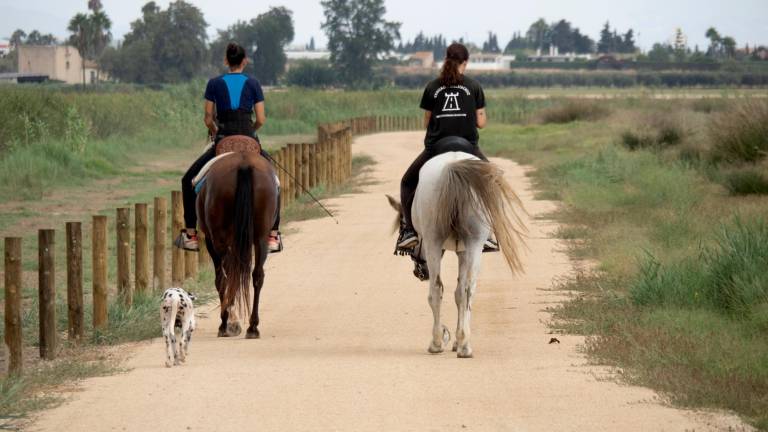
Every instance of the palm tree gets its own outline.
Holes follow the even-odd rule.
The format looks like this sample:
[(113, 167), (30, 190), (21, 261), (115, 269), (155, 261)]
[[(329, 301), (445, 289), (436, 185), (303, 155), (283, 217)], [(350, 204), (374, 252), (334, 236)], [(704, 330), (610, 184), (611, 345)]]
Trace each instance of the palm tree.
[(69, 43), (75, 47), (80, 52), (82, 68), (83, 87), (84, 89), (86, 84), (85, 67), (85, 62), (86, 58), (89, 58), (90, 40), (90, 36), (91, 32), (90, 23), (88, 16), (82, 13), (78, 13), (70, 20), (67, 30), (72, 33), (69, 39)]
[(717, 56), (720, 50), (720, 44), (722, 40), (720, 35), (718, 31), (714, 27), (711, 27), (706, 31), (705, 35), (711, 42), (709, 52), (711, 56)]

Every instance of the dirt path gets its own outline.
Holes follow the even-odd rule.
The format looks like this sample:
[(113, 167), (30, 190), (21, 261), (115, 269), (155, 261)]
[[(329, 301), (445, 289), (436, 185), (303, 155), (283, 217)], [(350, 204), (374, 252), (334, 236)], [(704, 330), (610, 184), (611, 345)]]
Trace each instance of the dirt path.
[[(544, 308), (558, 301), (560, 294), (550, 290), (552, 279), (569, 271), (572, 265), (549, 234), (556, 228), (550, 221), (534, 218), (554, 208), (551, 202), (534, 201), (523, 167), (499, 160), (532, 215), (525, 276), (511, 277), (499, 254), (485, 254), (473, 313), (474, 360), (459, 360), (450, 352), (430, 356), (426, 351), (430, 338), (431, 313), (427, 303), (427, 285), (413, 278), (409, 259), (392, 255), (393, 239), (389, 232), (393, 216), (383, 194), (397, 192), (399, 176), (420, 147), (420, 133), (396, 133), (358, 138), (353, 149), (372, 155), (378, 162), (372, 175), (380, 182), (365, 187), (365, 193), (328, 200), (339, 214), (339, 226), (326, 218), (293, 224), (299, 230), (288, 238), (286, 251), (269, 259), (262, 299), (261, 340), (216, 339), (217, 309), (200, 307), (205, 315), (192, 341), (190, 358), (184, 367), (164, 368), (164, 345), (159, 339), (139, 346), (129, 362), (130, 373), (86, 380), (67, 404), (42, 414), (31, 429), (48, 431), (245, 430), (273, 431), (379, 430), (646, 431), (721, 430), (742, 425), (733, 417), (676, 410), (658, 404), (652, 391), (597, 379), (606, 375), (605, 369), (588, 366), (576, 348), (583, 338), (561, 335), (561, 344), (550, 344)], [(456, 311), (450, 294), (445, 296), (445, 324), (454, 328)], [(444, 281), (455, 281), (455, 256), (447, 255)]]

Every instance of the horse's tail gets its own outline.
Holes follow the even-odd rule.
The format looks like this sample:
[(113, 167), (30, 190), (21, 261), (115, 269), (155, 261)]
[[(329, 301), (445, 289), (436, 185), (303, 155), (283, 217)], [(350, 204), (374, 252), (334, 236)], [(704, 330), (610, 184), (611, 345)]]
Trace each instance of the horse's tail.
[(489, 223), (507, 263), (513, 272), (523, 272), (519, 254), (520, 247), (523, 243), (521, 233), (525, 230), (524, 225), (515, 208), (516, 207), (524, 211), (520, 200), (503, 176), (503, 172), (499, 167), (492, 163), (474, 159), (466, 159), (451, 163), (443, 170), (437, 197), (437, 207), (442, 210), (437, 212), (436, 224), (437, 232), (444, 234), (454, 234), (458, 239), (465, 238), (470, 234), (471, 224), (467, 217), (479, 218)]
[(221, 308), (227, 308), (238, 303), (246, 311), (250, 304), (250, 290), (249, 285), (251, 274), (251, 265), (253, 252), (254, 226), (254, 203), (253, 166), (243, 164), (238, 168), (237, 173), (235, 195), (234, 222), (234, 242), (232, 246), (231, 253), (227, 253), (223, 263), (226, 279), (224, 300)]

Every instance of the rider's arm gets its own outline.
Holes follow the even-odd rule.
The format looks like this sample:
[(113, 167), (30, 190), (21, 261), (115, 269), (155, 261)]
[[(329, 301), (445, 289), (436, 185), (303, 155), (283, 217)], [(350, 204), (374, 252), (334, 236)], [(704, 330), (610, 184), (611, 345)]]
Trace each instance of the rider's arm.
[(424, 120), (423, 124), (425, 129), (428, 128), (429, 122), (431, 118), (431, 111), (426, 111), (425, 109), (424, 116)]
[(205, 109), (204, 122), (209, 131), (212, 136), (216, 135), (218, 129), (215, 120), (215, 105), (213, 101), (207, 100), (205, 102)]
[(480, 129), (484, 128), (486, 126), (487, 120), (485, 108), (481, 108), (481, 109), (476, 110), (477, 123), (477, 127)]
[(265, 110), (264, 105), (264, 101), (254, 104), (254, 110), (256, 117), (254, 124), (254, 129), (257, 130), (261, 128), (265, 124), (266, 120)]

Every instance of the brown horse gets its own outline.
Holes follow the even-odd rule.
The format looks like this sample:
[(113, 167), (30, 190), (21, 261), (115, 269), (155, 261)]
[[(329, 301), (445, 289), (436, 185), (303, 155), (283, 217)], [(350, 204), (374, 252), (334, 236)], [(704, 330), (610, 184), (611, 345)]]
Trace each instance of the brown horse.
[[(197, 210), (201, 230), (205, 234), (206, 246), (215, 266), (215, 283), (221, 303), (221, 323), (218, 333), (218, 337), (237, 336), (242, 330), (235, 313), (237, 310), (246, 311), (250, 302), (250, 291), (249, 282), (252, 275), (254, 291), (249, 324), (245, 338), (259, 338), (259, 317), (258, 312), (259, 298), (265, 275), (263, 267), (268, 253), (267, 238), (276, 216), (277, 196), (277, 184), (272, 166), (258, 151), (237, 151), (220, 159), (210, 168), (197, 199)], [(255, 255), (255, 265), (251, 274), (252, 262)]]

